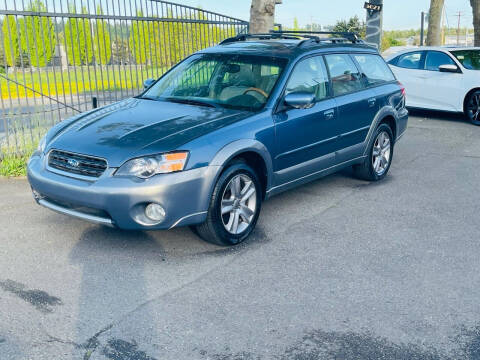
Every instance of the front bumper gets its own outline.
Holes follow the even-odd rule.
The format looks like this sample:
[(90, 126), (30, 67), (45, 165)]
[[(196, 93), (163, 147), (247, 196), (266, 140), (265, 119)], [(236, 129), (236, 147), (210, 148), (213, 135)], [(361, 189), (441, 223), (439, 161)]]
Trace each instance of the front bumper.
[[(167, 229), (177, 226), (183, 226), (201, 223), (205, 220), (213, 188), (217, 174), (220, 168), (216, 166), (207, 166), (191, 170), (168, 174), (157, 175), (145, 180), (128, 177), (117, 177), (112, 175), (116, 169), (107, 169), (103, 175), (94, 181), (76, 178), (74, 174), (70, 176), (53, 172), (47, 169), (45, 156), (35, 155), (29, 160), (27, 176), (38, 203), (52, 210), (88, 221), (131, 230)], [(165, 209), (166, 214), (165, 218), (161, 223), (155, 224), (145, 221), (144, 212), (145, 206), (150, 203), (158, 203)]]

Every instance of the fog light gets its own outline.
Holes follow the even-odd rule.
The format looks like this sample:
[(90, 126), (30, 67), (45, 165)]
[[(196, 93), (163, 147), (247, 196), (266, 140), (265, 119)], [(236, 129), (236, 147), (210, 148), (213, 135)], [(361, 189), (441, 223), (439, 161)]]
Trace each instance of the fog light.
[(150, 203), (152, 204), (147, 205), (145, 209), (145, 215), (151, 220), (157, 222), (163, 221), (166, 215), (165, 211), (162, 206), (158, 205), (160, 204)]

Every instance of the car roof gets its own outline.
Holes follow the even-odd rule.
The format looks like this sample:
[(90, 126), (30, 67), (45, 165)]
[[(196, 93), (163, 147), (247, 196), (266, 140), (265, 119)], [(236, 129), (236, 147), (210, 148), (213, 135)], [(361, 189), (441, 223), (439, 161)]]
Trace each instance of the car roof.
[(283, 39), (279, 40), (256, 40), (238, 41), (225, 43), (199, 51), (198, 53), (233, 53), (243, 55), (268, 56), (293, 59), (305, 54), (323, 52), (361, 52), (378, 54), (377, 49), (364, 43), (351, 43), (347, 42), (329, 43), (320, 43), (310, 42), (306, 43), (305, 40), (289, 39)]
[(396, 52), (394, 52), (385, 56), (386, 60), (388, 61), (400, 55), (411, 52), (420, 51), (436, 51), (447, 52), (461, 50), (479, 50), (480, 52), (480, 47), (452, 46), (410, 46), (408, 47), (402, 47)]

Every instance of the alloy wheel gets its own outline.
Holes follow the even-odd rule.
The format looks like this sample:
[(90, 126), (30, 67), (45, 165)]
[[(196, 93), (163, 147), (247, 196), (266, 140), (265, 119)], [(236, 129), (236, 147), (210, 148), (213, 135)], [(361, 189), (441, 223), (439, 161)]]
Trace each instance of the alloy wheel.
[(469, 101), (467, 105), (467, 113), (471, 121), (479, 121), (480, 119), (480, 92), (476, 92), (471, 95)]
[(391, 152), (391, 144), (390, 137), (386, 131), (381, 131), (378, 135), (374, 143), (372, 155), (372, 162), (373, 168), (376, 174), (380, 177), (387, 170), (390, 162)]
[(255, 183), (253, 181), (247, 174), (238, 174), (231, 179), (226, 187), (222, 196), (221, 205), (221, 215), (223, 224), (226, 230), (232, 234), (239, 234), (246, 230), (253, 219), (257, 208), (257, 200)]

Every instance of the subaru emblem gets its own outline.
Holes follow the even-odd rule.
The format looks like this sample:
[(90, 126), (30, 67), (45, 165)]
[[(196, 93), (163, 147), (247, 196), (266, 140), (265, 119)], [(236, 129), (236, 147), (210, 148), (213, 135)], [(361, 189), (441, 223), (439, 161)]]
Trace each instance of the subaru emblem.
[(79, 166), (79, 162), (77, 160), (73, 159), (68, 159), (68, 161), (67, 161), (70, 166), (73, 167), (77, 168)]

